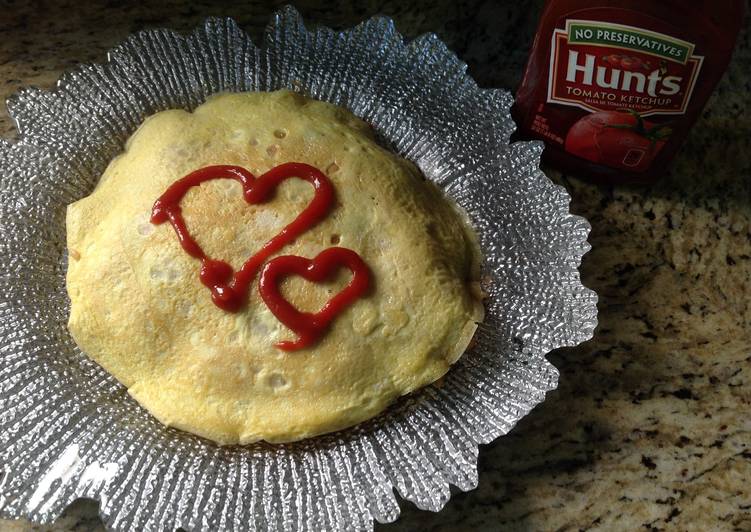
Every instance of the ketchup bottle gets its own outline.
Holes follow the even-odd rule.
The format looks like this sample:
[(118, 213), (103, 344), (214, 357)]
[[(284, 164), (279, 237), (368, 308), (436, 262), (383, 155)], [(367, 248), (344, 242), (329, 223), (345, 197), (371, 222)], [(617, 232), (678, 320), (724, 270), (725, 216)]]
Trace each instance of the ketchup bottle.
[(545, 140), (544, 160), (566, 172), (612, 183), (648, 183), (663, 175), (728, 65), (734, 44), (744, 18), (744, 0), (547, 0), (512, 112), (519, 129), (515, 138)]

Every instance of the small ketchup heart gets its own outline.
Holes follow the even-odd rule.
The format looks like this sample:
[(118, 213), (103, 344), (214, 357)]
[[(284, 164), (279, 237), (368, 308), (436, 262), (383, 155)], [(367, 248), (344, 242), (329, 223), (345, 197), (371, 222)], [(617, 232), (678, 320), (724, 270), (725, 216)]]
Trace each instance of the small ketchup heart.
[[(151, 222), (157, 225), (169, 220), (177, 235), (182, 248), (190, 255), (201, 260), (200, 280), (211, 290), (213, 303), (225, 311), (236, 312), (246, 303), (249, 286), (266, 260), (272, 255), (327, 216), (333, 206), (335, 196), (333, 186), (327, 177), (315, 167), (302, 163), (291, 162), (279, 165), (257, 178), (243, 167), (226, 165), (205, 167), (189, 174), (172, 184), (156, 201), (152, 209)], [(190, 188), (214, 179), (234, 179), (242, 184), (244, 200), (250, 204), (261, 204), (270, 200), (277, 186), (283, 181), (293, 177), (305, 180), (313, 185), (315, 193), (309, 205), (290, 223), (245, 262), (236, 273), (226, 262), (208, 257), (189, 232), (182, 216), (180, 202)]]
[[(356, 252), (342, 247), (332, 247), (323, 251), (312, 260), (297, 256), (279, 256), (268, 262), (262, 270), (259, 283), (259, 292), (266, 305), (279, 320), (298, 335), (298, 339), (293, 341), (283, 341), (276, 344), (278, 348), (288, 351), (302, 349), (315, 343), (325, 332), (332, 321), (342, 312), (369, 289), (371, 276), (369, 268)], [(348, 268), (353, 274), (350, 283), (326, 303), (318, 313), (301, 312), (290, 303), (281, 295), (279, 287), (284, 278), (293, 275), (298, 275), (311, 282), (319, 283), (331, 278), (334, 273), (342, 267)]]

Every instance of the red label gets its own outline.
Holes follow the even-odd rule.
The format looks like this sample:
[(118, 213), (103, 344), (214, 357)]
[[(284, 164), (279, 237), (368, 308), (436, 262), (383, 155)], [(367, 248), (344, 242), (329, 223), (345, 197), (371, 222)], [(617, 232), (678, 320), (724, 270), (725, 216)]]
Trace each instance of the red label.
[(545, 105), (539, 106), (530, 125), (530, 130), (546, 140), (562, 147), (569, 154), (600, 165), (631, 172), (646, 172), (673, 134), (677, 116), (686, 113), (704, 58), (695, 54), (695, 44), (671, 36), (632, 26), (584, 19), (566, 19), (564, 27), (557, 27), (552, 33)]
[(631, 109), (643, 116), (659, 114), (684, 114), (704, 58), (693, 54), (694, 44), (673, 37), (629, 26), (593, 21), (568, 19), (565, 29), (556, 29), (552, 36), (547, 102), (578, 107), (591, 112)]

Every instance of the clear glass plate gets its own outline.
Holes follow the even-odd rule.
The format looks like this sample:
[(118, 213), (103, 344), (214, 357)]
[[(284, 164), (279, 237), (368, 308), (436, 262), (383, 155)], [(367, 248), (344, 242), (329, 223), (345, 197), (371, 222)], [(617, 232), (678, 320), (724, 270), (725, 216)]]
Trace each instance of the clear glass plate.
[[(568, 211), (569, 195), (539, 171), (540, 143), (508, 143), (514, 125), (508, 112), (513, 99), (507, 91), (480, 89), (466, 73), (466, 66), (432, 33), (406, 44), (389, 19), (375, 17), (343, 33), (320, 27), (306, 29), (297, 11), (287, 7), (275, 15), (259, 48), (231, 19), (210, 19), (187, 38), (166, 30), (141, 31), (110, 52), (106, 64), (82, 66), (64, 76), (53, 91), (26, 89), (8, 102), (22, 139), (16, 144), (0, 141), (0, 444), (0, 516), (51, 523), (77, 496), (99, 499), (102, 519), (114, 530), (362, 530), (397, 519), (400, 510), (393, 490), (423, 509), (439, 511), (450, 497), (450, 484), (466, 491), (476, 487), (478, 446), (505, 434), (557, 385), (557, 371), (544, 357), (552, 349), (589, 340), (596, 324), (596, 294), (581, 285), (578, 270), (590, 225)], [(383, 415), (349, 430), (292, 444), (222, 447), (161, 425), (127, 395), (125, 388), (80, 352), (66, 330), (69, 303), (65, 290), (65, 206), (90, 193), (105, 167), (147, 115), (169, 108), (193, 109), (215, 92), (269, 90), (287, 87), (345, 107), (372, 124), (384, 142), (413, 162), (467, 211), (481, 239), (487, 314), (473, 345), (442, 381), (400, 401)]]

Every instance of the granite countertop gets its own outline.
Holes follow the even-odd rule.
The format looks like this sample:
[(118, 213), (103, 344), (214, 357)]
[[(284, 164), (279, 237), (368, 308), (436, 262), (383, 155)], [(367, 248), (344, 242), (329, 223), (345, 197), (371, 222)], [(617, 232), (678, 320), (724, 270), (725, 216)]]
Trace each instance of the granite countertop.
[[(652, 188), (602, 187), (547, 171), (572, 194), (572, 211), (590, 219), (592, 252), (585, 256), (581, 269), (584, 283), (599, 293), (600, 324), (593, 340), (576, 348), (559, 350), (549, 356), (561, 373), (559, 388), (505, 437), (481, 450), (479, 486), (474, 492), (456, 494), (440, 514), (423, 513), (406, 502), (399, 522), (376, 527), (381, 531), (615, 530), (751, 530), (751, 249), (751, 36), (747, 22), (732, 64), (674, 164), (672, 173)], [(5, 4), (0, 22), (0, 96), (4, 99), (25, 86), (51, 87), (63, 71), (81, 63), (104, 61), (106, 51), (135, 30), (161, 26), (188, 32), (209, 15), (230, 15), (257, 37), (275, 6), (234, 2), (186, 2), (173, 0), (144, 7), (135, 2)], [(519, 79), (542, 1), (519, 6), (518, 2), (467, 1), (361, 2), (328, 2), (325, 10), (308, 1), (295, 2), (307, 20), (343, 28), (379, 11), (395, 18), (398, 28), (409, 37), (434, 30), (465, 60), (480, 85), (514, 88)], [(96, 502), (79, 500), (54, 525), (40, 527), (24, 521), (0, 521), (0, 530), (101, 531)], [(0, 112), (0, 136), (15, 138), (13, 127), (4, 110)]]

